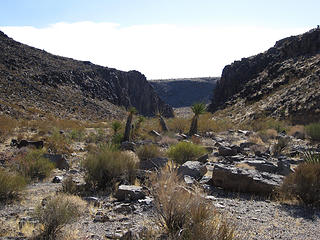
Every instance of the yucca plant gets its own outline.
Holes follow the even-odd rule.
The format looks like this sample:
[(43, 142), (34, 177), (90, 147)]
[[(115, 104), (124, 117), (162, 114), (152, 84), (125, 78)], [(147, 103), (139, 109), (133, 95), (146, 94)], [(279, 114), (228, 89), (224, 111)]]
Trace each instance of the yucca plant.
[(194, 103), (191, 108), (194, 114), (194, 116), (193, 116), (189, 132), (190, 137), (191, 136), (197, 133), (198, 129), (198, 120), (200, 115), (206, 112), (206, 105), (203, 103)]
[(320, 163), (320, 153), (317, 153), (313, 151), (308, 150), (310, 151), (306, 151), (303, 153), (305, 162), (309, 163), (313, 163), (318, 164)]
[(130, 141), (131, 137), (131, 131), (132, 125), (133, 115), (137, 113), (137, 110), (133, 107), (132, 106), (129, 110), (129, 114), (127, 118), (126, 124), (125, 131), (123, 139), (123, 141)]

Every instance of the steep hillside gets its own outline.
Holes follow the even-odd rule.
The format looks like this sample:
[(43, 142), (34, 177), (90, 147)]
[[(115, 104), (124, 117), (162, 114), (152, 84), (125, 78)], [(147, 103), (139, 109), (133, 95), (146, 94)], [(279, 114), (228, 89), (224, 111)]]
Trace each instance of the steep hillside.
[(171, 79), (155, 80), (149, 81), (154, 88), (157, 93), (165, 102), (173, 107), (186, 107), (191, 105), (196, 102), (203, 102), (208, 103), (212, 97), (212, 90), (215, 86), (216, 82), (219, 78), (203, 77), (205, 78), (191, 78)]
[(89, 119), (102, 118), (117, 116), (123, 112), (119, 106), (126, 108), (134, 105), (140, 114), (148, 116), (152, 115), (158, 110), (162, 111), (165, 116), (169, 117), (173, 116), (173, 112), (172, 108), (163, 102), (157, 95), (146, 79), (144, 75), (136, 71), (125, 72), (110, 68), (95, 65), (89, 62), (78, 61), (68, 58), (56, 56), (43, 51), (17, 42), (6, 36), (6, 35), (0, 31), (0, 113), (20, 117), (30, 113), (42, 115), (49, 113), (62, 117), (73, 117)]
[(213, 100), (208, 109), (213, 112), (229, 107), (227, 111), (236, 113), (238, 119), (243, 119), (247, 117), (253, 118), (258, 114), (263, 114), (292, 120), (295, 123), (305, 123), (320, 120), (320, 29), (318, 28), (298, 36), (292, 36), (276, 42), (275, 46), (265, 52), (249, 58), (244, 58), (229, 65), (224, 68), (221, 79), (217, 83), (213, 96)]

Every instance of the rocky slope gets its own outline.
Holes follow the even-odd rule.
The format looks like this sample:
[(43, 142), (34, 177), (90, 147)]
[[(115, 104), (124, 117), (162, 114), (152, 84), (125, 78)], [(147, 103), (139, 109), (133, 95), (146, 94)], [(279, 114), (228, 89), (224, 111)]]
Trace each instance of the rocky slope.
[(236, 117), (240, 118), (253, 117), (260, 113), (291, 120), (295, 123), (305, 123), (320, 120), (320, 29), (318, 28), (298, 36), (292, 36), (276, 42), (275, 46), (263, 53), (248, 58), (244, 58), (225, 67), (222, 73), (222, 77), (217, 83), (209, 109), (211, 113), (229, 106), (230, 112), (234, 112)]
[(216, 82), (219, 78), (213, 77), (206, 77), (202, 78), (192, 78), (170, 79), (154, 80), (148, 81), (154, 88), (158, 95), (168, 104), (175, 108), (191, 106), (194, 102), (203, 102), (208, 103), (212, 97), (212, 90), (215, 86)]
[(152, 116), (158, 109), (167, 117), (173, 116), (173, 111), (171, 107), (166, 104), (161, 100), (147, 81), (144, 75), (136, 71), (125, 72), (110, 68), (100, 66), (84, 61), (78, 61), (68, 58), (53, 55), (41, 50), (19, 43), (8, 37), (0, 31), (0, 113), (11, 115), (18, 117), (36, 113), (40, 115), (51, 114), (62, 117), (74, 117), (88, 119), (113, 117), (125, 112), (117, 106), (122, 106), (126, 109), (133, 105), (141, 115)]

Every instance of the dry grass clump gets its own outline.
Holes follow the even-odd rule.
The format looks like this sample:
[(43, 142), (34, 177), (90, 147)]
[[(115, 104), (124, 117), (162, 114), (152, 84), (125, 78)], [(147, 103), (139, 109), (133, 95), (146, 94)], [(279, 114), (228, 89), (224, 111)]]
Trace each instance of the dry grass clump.
[(211, 203), (206, 201), (202, 196), (202, 192), (198, 188), (191, 189), (186, 186), (179, 178), (175, 172), (171, 172), (167, 170), (163, 170), (157, 175), (153, 175), (151, 178), (152, 193), (154, 197), (154, 204), (159, 217), (156, 222), (167, 235), (168, 239), (177, 240), (181, 239), (186, 240), (200, 239), (207, 240), (211, 239), (222, 240), (228, 240), (237, 239), (234, 226), (225, 220), (213, 207)]
[(301, 163), (295, 170), (295, 172), (287, 176), (284, 181), (280, 189), (280, 193), (284, 199), (298, 200), (307, 205), (311, 204), (315, 206), (320, 206), (320, 163)]
[(207, 152), (205, 148), (199, 145), (194, 144), (189, 142), (179, 142), (179, 143), (175, 145), (170, 147), (168, 151), (168, 155), (175, 163), (182, 164), (188, 161), (193, 161), (197, 159), (199, 157), (203, 155)]
[(313, 123), (306, 126), (305, 127), (306, 132), (309, 137), (314, 141), (320, 141), (320, 122), (318, 123)]
[(59, 153), (64, 154), (73, 152), (72, 151), (70, 146), (71, 144), (71, 140), (65, 134), (61, 134), (58, 130), (59, 129), (54, 129), (51, 135), (46, 139), (46, 143), (48, 150), (49, 150), (54, 153)]
[(0, 142), (4, 142), (7, 137), (13, 132), (17, 125), (17, 121), (6, 116), (0, 116)]
[(161, 157), (163, 156), (163, 152), (161, 152), (159, 147), (156, 145), (151, 144), (149, 145), (143, 145), (138, 148), (136, 152), (140, 160), (149, 160), (153, 158)]
[(267, 143), (270, 139), (275, 139), (277, 137), (278, 133), (275, 129), (264, 129), (266, 130), (262, 130), (258, 132), (259, 137), (261, 138), (263, 142)]
[(175, 132), (178, 133), (185, 133), (188, 129), (190, 125), (190, 120), (184, 118), (180, 118), (176, 117), (177, 118), (172, 118), (167, 120), (167, 125), (170, 130)]
[(199, 132), (203, 133), (212, 131), (215, 132), (221, 132), (226, 131), (230, 129), (235, 127), (235, 123), (234, 125), (230, 120), (226, 118), (220, 119), (215, 119), (211, 113), (205, 113), (199, 117), (198, 128)]
[(283, 153), (283, 151), (287, 148), (290, 141), (290, 138), (280, 138), (277, 143), (273, 146), (273, 154), (274, 156), (278, 156)]
[(45, 206), (39, 205), (35, 210), (34, 214), (35, 218), (39, 220), (40, 224), (44, 225), (43, 226), (43, 232), (39, 235), (38, 239), (50, 240), (57, 239), (58, 234), (66, 224), (74, 223), (84, 212), (85, 207), (86, 203), (80, 198), (76, 196), (69, 195), (63, 194), (59, 194), (48, 201)]
[(44, 157), (43, 158), (44, 150), (40, 150), (34, 149), (36, 150), (30, 150), (27, 152), (23, 152), (17, 156), (13, 162), (11, 163), (13, 167), (14, 168), (23, 176), (27, 179), (30, 180), (41, 180), (49, 176), (51, 172), (55, 167), (54, 163), (50, 162), (51, 161)]
[(162, 145), (169, 146), (174, 145), (178, 143), (178, 140), (172, 137), (168, 136), (163, 136), (159, 142), (158, 142), (162, 147)]
[(288, 135), (301, 138), (302, 139), (306, 138), (305, 137), (305, 127), (302, 125), (295, 125), (291, 127), (288, 132)]
[(0, 202), (3, 202), (12, 200), (18, 197), (20, 191), (23, 190), (26, 185), (26, 183), (25, 179), (21, 176), (17, 175), (18, 174), (8, 172), (0, 168)]
[(282, 132), (286, 132), (288, 129), (288, 123), (284, 121), (278, 120), (271, 117), (268, 117), (262, 116), (258, 118), (245, 123), (244, 125), (246, 129), (252, 130), (257, 132), (269, 129), (273, 129), (277, 131), (278, 133)]
[(87, 158), (84, 160), (83, 165), (86, 170), (86, 182), (90, 185), (95, 189), (99, 190), (103, 190), (109, 188), (114, 188), (116, 183), (120, 181), (127, 181), (130, 183), (134, 183), (136, 175), (136, 164), (132, 157), (127, 154), (121, 152), (116, 150), (109, 146), (102, 146), (97, 152), (89, 154)]

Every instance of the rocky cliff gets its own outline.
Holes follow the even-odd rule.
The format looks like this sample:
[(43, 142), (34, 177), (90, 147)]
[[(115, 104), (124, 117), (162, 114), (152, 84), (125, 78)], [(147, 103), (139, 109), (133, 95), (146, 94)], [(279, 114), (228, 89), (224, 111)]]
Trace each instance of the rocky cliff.
[[(173, 116), (173, 111), (171, 107), (166, 104), (160, 99), (146, 79), (144, 75), (136, 71), (125, 72), (110, 68), (100, 66), (84, 61), (78, 61), (68, 58), (53, 55), (41, 50), (19, 43), (8, 37), (4, 33), (0, 32), (0, 113), (20, 117), (28, 113), (36, 113), (41, 115), (49, 113), (62, 117), (75, 117), (87, 119), (102, 118), (123, 115), (124, 109), (133, 106), (137, 109), (140, 114), (147, 116), (151, 116), (158, 110), (163, 112), (164, 116), (169, 117)], [(122, 109), (118, 107), (122, 105)]]
[(277, 117), (289, 119), (297, 123), (302, 123), (320, 120), (320, 29), (318, 28), (298, 36), (292, 36), (276, 42), (275, 46), (263, 53), (248, 58), (244, 58), (229, 65), (224, 68), (221, 78), (217, 83), (209, 109), (212, 112), (232, 106), (234, 110), (238, 109), (238, 115), (254, 117), (257, 113), (261, 113)]
[(148, 81), (154, 88), (158, 95), (168, 104), (175, 108), (191, 106), (194, 102), (201, 102), (208, 103), (212, 97), (212, 89), (214, 89), (216, 82), (219, 78), (213, 77), (205, 77), (201, 78), (190, 78), (170, 79), (154, 80)]

